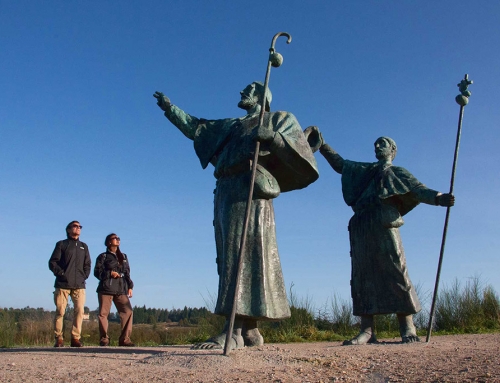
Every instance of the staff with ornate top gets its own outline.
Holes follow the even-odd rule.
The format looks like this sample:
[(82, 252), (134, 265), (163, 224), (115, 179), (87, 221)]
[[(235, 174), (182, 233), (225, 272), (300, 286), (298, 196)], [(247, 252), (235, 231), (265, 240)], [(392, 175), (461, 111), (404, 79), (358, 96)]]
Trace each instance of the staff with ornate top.
[[(468, 103), (471, 93), (467, 87), (474, 82), (468, 79), (468, 74), (465, 74), (464, 79), (457, 85), (460, 91), (460, 94), (456, 96), (455, 100), (460, 106), (458, 126), (452, 171), (450, 186), (450, 194), (453, 194), (456, 169), (461, 133), (464, 108)], [(434, 290), (427, 332), (426, 342), (429, 342), (432, 330), (434, 318), (436, 301), (444, 252), (447, 232), (450, 212), (450, 207), (447, 207), (445, 222), (443, 232), (442, 241)]]
[[(243, 257), (245, 250), (250, 211), (250, 207), (252, 202), (256, 173), (260, 149), (260, 140), (257, 140), (255, 148), (254, 157), (252, 163), (252, 170), (249, 188), (249, 193), (245, 213), (244, 224), (241, 238), (239, 255), (238, 256), (238, 266), (235, 278), (235, 289), (231, 313), (229, 321), (229, 328), (226, 334), (226, 339), (224, 349), (224, 355), (227, 356), (230, 351), (230, 341), (232, 336), (236, 312), (236, 308), (238, 299), (238, 294), (240, 283), (240, 277)], [(258, 130), (261, 130), (264, 122), (265, 104), (267, 98), (269, 81), (271, 66), (278, 67), (283, 63), (283, 59), (282, 55), (275, 51), (274, 46), (278, 37), (283, 35), (287, 37), (287, 45), (291, 42), (292, 39), (289, 33), (283, 32), (279, 32), (272, 39), (266, 72), (264, 86), (264, 96), (262, 99), (262, 103), (259, 116), (259, 121)]]

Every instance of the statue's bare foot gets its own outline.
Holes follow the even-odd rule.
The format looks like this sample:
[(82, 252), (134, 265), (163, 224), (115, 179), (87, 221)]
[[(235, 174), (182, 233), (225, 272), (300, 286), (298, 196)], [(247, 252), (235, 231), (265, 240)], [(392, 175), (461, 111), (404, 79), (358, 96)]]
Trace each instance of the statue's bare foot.
[(402, 338), (402, 343), (408, 343), (421, 342), (417, 334), (415, 326), (413, 322), (413, 315), (409, 314), (407, 315), (403, 313), (398, 313), (397, 315), (399, 323), (400, 334)]
[(264, 344), (264, 340), (258, 329), (259, 328), (252, 328), (254, 329), (247, 330), (244, 335), (243, 337), (245, 346), (250, 347), (256, 346), (260, 346)]
[[(225, 345), (226, 337), (226, 333), (222, 333), (218, 335), (207, 340), (207, 341), (195, 344), (190, 349), (223, 349)], [(245, 344), (242, 336), (240, 335), (238, 336), (233, 334), (233, 336), (231, 337), (229, 350), (239, 349), (244, 347)]]
[(350, 340), (345, 340), (342, 345), (344, 346), (349, 345), (363, 345), (369, 343), (378, 343), (375, 334), (374, 334), (367, 332), (362, 331), (354, 338)]
[(398, 314), (398, 318), (400, 326), (400, 334), (402, 338), (402, 343), (408, 343), (421, 342), (417, 334), (415, 326), (413, 322), (413, 316), (411, 315)]
[(420, 338), (416, 335), (404, 335), (406, 336), (402, 336), (402, 343), (409, 343), (420, 342)]

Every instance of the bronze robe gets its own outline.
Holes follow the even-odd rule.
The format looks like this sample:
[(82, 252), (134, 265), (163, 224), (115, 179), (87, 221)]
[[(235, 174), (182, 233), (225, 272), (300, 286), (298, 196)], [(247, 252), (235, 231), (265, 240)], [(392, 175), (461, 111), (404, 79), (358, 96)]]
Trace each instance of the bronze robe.
[[(287, 112), (265, 113), (264, 124), (272, 128), (276, 134), (273, 143), (261, 145), (255, 188), (251, 206), (248, 230), (241, 275), (236, 314), (260, 320), (276, 320), (290, 317), (290, 311), (277, 247), (273, 204), (273, 200), (279, 193), (304, 188), (316, 180), (319, 176), (314, 156), (295, 117)], [(211, 163), (215, 168), (214, 175), (217, 179), (214, 200), (214, 222), (219, 280), (218, 296), (215, 314), (230, 316), (234, 296), (235, 276), (251, 173), (251, 163), (255, 149), (253, 133), (258, 124), (258, 114), (235, 119), (211, 120), (196, 119), (173, 107), (171, 112), (164, 113), (177, 127), (187, 121), (192, 127), (194, 147), (204, 169)]]
[(354, 214), (349, 223), (352, 268), (351, 289), (354, 315), (364, 315), (398, 313), (414, 314), (421, 310), (420, 302), (408, 274), (403, 246), (398, 228), (404, 224), (402, 217), (421, 202), (434, 205), (438, 192), (427, 188), (405, 169), (397, 166), (390, 166), (383, 168), (377, 163), (363, 163), (344, 160), (342, 171), (342, 189), (345, 202), (353, 208)]

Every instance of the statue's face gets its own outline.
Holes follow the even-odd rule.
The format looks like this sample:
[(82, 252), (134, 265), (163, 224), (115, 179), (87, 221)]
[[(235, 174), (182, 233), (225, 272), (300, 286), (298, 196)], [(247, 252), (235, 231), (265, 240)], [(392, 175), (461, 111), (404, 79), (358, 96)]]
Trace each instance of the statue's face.
[(390, 143), (386, 140), (382, 138), (376, 141), (374, 145), (375, 147), (375, 154), (377, 159), (380, 160), (387, 159), (392, 160), (393, 156), (393, 149)]
[(257, 90), (256, 92), (255, 85), (256, 84), (251, 84), (246, 87), (246, 88), (241, 91), (240, 90), (241, 99), (238, 104), (238, 108), (239, 107), (245, 110), (249, 110), (256, 106), (258, 104), (259, 100), (259, 94)]

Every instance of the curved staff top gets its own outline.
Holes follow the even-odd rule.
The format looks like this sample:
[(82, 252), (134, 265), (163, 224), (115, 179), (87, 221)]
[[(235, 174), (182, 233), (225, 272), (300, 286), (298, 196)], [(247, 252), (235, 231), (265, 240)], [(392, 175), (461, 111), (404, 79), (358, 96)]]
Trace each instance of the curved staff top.
[[(229, 322), (229, 326), (227, 330), (223, 354), (228, 357), (229, 353), (229, 344), (231, 339), (234, 326), (238, 293), (239, 288), (242, 263), (246, 241), (251, 203), (255, 181), (256, 172), (260, 147), (260, 142), (257, 140), (252, 165), (252, 171), (249, 189), (249, 194), (246, 206), (243, 229), (240, 244), (240, 249), (238, 257), (238, 265), (237, 272), (235, 276), (235, 290), (231, 313)], [(281, 36), (286, 36), (288, 45), (292, 39), (291, 35), (285, 32), (280, 32), (273, 36), (269, 53), (264, 85), (264, 93), (260, 112), (258, 129), (262, 128), (265, 110), (265, 103), (267, 98), (268, 88), (271, 66), (276, 67), (281, 66), (283, 59), (282, 55), (276, 52), (274, 48), (277, 38)]]

